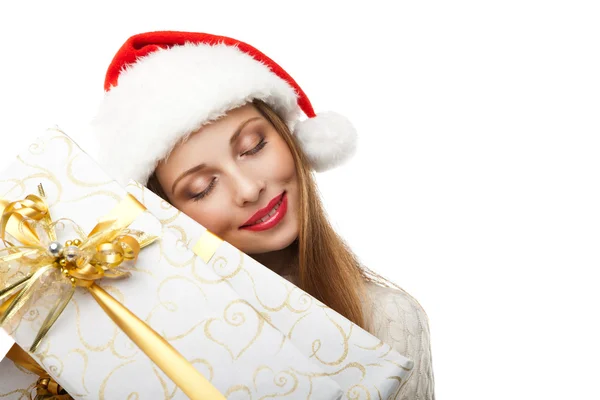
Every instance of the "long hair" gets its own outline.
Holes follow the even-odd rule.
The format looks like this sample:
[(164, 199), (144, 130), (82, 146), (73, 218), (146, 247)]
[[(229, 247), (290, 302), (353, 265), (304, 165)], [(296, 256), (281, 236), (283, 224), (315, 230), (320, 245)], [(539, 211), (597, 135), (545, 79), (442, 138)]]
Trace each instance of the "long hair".
[[(259, 100), (254, 100), (253, 104), (262, 115), (271, 123), (288, 145), (295, 163), (299, 185), (299, 236), (293, 245), (297, 255), (293, 273), (297, 286), (364, 329), (368, 329), (367, 319), (363, 311), (362, 301), (365, 293), (365, 282), (370, 281), (388, 286), (389, 282), (361, 265), (356, 257), (341, 237), (334, 231), (326, 216), (308, 159), (285, 123), (270, 106)], [(168, 202), (167, 197), (159, 183), (155, 173), (148, 180), (147, 187)]]

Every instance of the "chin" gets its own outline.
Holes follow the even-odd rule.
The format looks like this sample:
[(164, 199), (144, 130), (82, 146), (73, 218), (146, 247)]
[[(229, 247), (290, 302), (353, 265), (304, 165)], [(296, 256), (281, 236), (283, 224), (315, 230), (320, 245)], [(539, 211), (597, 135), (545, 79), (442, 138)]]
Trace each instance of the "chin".
[(262, 238), (253, 238), (255, 239), (242, 244), (238, 247), (236, 244), (229, 242), (245, 253), (250, 254), (261, 254), (281, 250), (286, 248), (292, 244), (298, 237), (298, 229), (291, 229), (284, 232), (279, 232), (272, 237)]

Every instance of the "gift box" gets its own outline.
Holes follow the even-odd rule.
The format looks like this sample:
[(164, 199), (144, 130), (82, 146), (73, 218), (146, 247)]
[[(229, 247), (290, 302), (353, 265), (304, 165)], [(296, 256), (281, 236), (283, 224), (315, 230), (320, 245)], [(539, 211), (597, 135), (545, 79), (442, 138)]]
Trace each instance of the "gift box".
[(326, 375), (334, 379), (344, 392), (344, 397), (350, 399), (394, 399), (412, 372), (414, 362), (400, 354), (390, 346), (364, 330), (230, 244), (218, 238), (201, 225), (169, 204), (147, 188), (132, 180), (126, 189), (149, 209), (161, 222), (164, 230), (177, 236), (180, 244), (193, 250), (198, 257), (175, 260), (180, 265), (193, 264), (197, 281), (233, 289), (259, 312), (307, 357), (320, 366)]
[[(5, 225), (9, 249), (4, 251), (0, 265), (0, 290), (16, 286), (18, 290), (3, 299), (5, 328), (18, 344), (61, 386), (74, 398), (107, 399), (129, 398), (148, 399), (186, 399), (179, 372), (195, 379), (183, 379), (184, 385), (206, 381), (202, 389), (215, 388), (223, 396), (201, 397), (193, 392), (191, 398), (251, 399), (278, 397), (293, 399), (335, 399), (345, 396), (332, 376), (276, 328), (268, 315), (258, 310), (223, 280), (223, 276), (208, 268), (172, 231), (163, 229), (163, 224), (99, 168), (71, 139), (58, 130), (51, 130), (29, 147), (0, 175), (0, 190), (4, 208), (0, 225)], [(19, 248), (19, 237), (27, 233), (27, 226), (37, 233), (39, 241), (34, 247)], [(32, 218), (29, 210), (45, 210), (40, 220)], [(8, 302), (22, 306), (16, 311), (6, 311)], [(20, 206), (25, 217), (15, 224)], [(136, 207), (135, 217), (129, 215), (132, 203)], [(57, 256), (52, 265), (42, 261)], [(3, 371), (14, 367), (2, 362)], [(160, 341), (146, 331), (148, 326)], [(130, 222), (117, 225), (128, 217)], [(179, 369), (172, 370), (175, 360)], [(54, 234), (47, 229), (54, 226)]]
[(19, 400), (30, 399), (30, 394), (35, 386), (38, 379), (37, 375), (14, 364), (10, 359), (4, 358), (0, 363), (0, 399), (7, 400)]

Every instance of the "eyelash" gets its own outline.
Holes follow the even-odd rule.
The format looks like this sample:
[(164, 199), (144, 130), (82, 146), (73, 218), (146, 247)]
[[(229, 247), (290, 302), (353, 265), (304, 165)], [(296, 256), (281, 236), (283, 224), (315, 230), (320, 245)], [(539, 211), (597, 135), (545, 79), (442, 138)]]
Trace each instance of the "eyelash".
[(264, 147), (268, 142), (267, 143), (263, 137), (260, 142), (252, 149), (242, 154), (243, 155), (253, 155), (257, 153), (264, 148)]
[(193, 201), (197, 201), (208, 195), (214, 186), (216, 179), (217, 178), (213, 178), (208, 187), (203, 191), (193, 196), (192, 199)]
[[(198, 201), (208, 195), (213, 188), (215, 184), (217, 178), (213, 178), (211, 182), (207, 188), (203, 191), (193, 196), (192, 199), (194, 201)], [(242, 154), (243, 155), (253, 155), (257, 153), (263, 149), (268, 142), (263, 138), (254, 148)]]

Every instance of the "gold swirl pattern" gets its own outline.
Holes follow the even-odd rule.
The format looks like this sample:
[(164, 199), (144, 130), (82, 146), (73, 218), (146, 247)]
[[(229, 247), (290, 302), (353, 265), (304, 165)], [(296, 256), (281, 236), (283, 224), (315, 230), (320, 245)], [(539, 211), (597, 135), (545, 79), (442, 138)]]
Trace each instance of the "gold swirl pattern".
[[(166, 202), (161, 200), (158, 206), (158, 210), (161, 212), (155, 212), (154, 215), (164, 227), (171, 227), (171, 223), (177, 220), (181, 212), (177, 209), (173, 207), (170, 203)], [(146, 199), (146, 193), (148, 189), (138, 182), (130, 181), (127, 185), (127, 190), (137, 198), (145, 205)], [(166, 217), (165, 218), (164, 214), (171, 214)], [(168, 210), (168, 213), (163, 212)]]
[(82, 375), (81, 380), (81, 384), (84, 390), (89, 394), (90, 392), (85, 383), (85, 377), (88, 367), (88, 363), (89, 359), (87, 354), (86, 354), (84, 350), (80, 349), (74, 349), (69, 352), (69, 354), (77, 354), (82, 357), (83, 363), (84, 363)]
[(129, 360), (134, 358), (139, 354), (139, 350), (127, 336), (121, 332), (117, 330), (117, 334), (114, 339), (110, 344), (110, 350), (113, 355), (118, 358), (122, 360)]
[(342, 336), (343, 348), (343, 352), (337, 360), (333, 361), (325, 361), (317, 354), (321, 348), (321, 339), (317, 339), (313, 341), (312, 352), (311, 357), (314, 357), (318, 360), (324, 365), (335, 366), (340, 364), (348, 357), (349, 347), (349, 338), (351, 335), (352, 329), (354, 325), (350, 325), (350, 330), (348, 334), (346, 334), (343, 328), (336, 322), (327, 315), (328, 318), (331, 322), (338, 330)]
[(32, 142), (28, 148), (29, 152), (34, 155), (39, 155), (44, 153), (45, 149), (45, 142), (39, 139), (39, 138), (37, 139), (33, 143)]
[[(26, 186), (22, 179), (6, 179), (4, 180), (0, 180), (0, 184), (2, 183), (6, 183), (10, 182), (14, 183), (14, 186), (10, 187), (6, 192), (7, 193), (15, 195), (17, 197), (21, 197), (25, 194)], [(13, 191), (18, 187), (20, 190), (17, 192)]]
[(5, 398), (11, 396), (15, 394), (19, 394), (18, 400), (31, 400), (30, 395), (31, 390), (34, 386), (35, 385), (31, 385), (29, 388), (25, 389), (18, 389), (5, 393), (0, 393), (0, 398)]
[(71, 199), (67, 200), (63, 200), (62, 203), (75, 203), (95, 197), (99, 196), (103, 196), (111, 198), (115, 200), (115, 204), (121, 200), (123, 199), (120, 196), (114, 192), (107, 190), (97, 190), (99, 191), (92, 192), (78, 198)]
[(379, 340), (377, 344), (373, 346), (364, 346), (357, 344), (355, 344), (355, 346), (364, 350), (372, 351), (377, 350), (385, 346), (385, 343), (383, 341)]
[(178, 234), (174, 235), (178, 237), (178, 244), (181, 243), (187, 249), (190, 244), (189, 241), (188, 236), (186, 232), (182, 227), (176, 225), (172, 225), (167, 228), (172, 232), (176, 232)]
[(162, 209), (169, 210), (175, 209), (174, 208), (169, 202), (162, 200), (160, 203)]
[(396, 391), (394, 395), (389, 397), (391, 399), (395, 399), (399, 394), (403, 386), (402, 378), (398, 376), (392, 376), (387, 378), (387, 379), (393, 380), (398, 382), (398, 385)]
[(45, 355), (47, 356), (40, 357), (42, 365), (46, 370), (54, 376), (60, 377), (63, 372), (64, 368), (64, 364), (61, 359), (54, 355)]
[(167, 383), (166, 381), (160, 373), (160, 372), (157, 368), (153, 366), (152, 369), (154, 374), (158, 380), (160, 384), (163, 391), (164, 399), (171, 399), (173, 398), (176, 391), (178, 390), (176, 386), (175, 387), (172, 392), (173, 393), (169, 393), (169, 391), (167, 387)]
[(193, 280), (187, 277), (183, 276), (171, 276), (161, 281), (156, 292), (159, 303), (161, 305), (167, 310), (171, 312), (177, 312), (177, 306), (175, 303), (166, 301), (164, 299), (165, 293), (164, 287), (168, 284), (175, 281), (179, 281), (186, 282), (193, 286), (202, 296), (208, 302), (208, 298), (202, 287)]
[(333, 376), (338, 375), (350, 369), (355, 369), (359, 371), (361, 375), (361, 381), (366, 377), (367, 371), (366, 367), (362, 364), (357, 362), (351, 362), (346, 365), (338, 370), (334, 370), (330, 372), (312, 373), (304, 373), (295, 369), (294, 370), (297, 374), (307, 376), (311, 378), (320, 377), (329, 377)]
[(387, 348), (386, 352), (380, 355), (379, 354), (379, 358), (383, 358), (387, 356), (391, 353), (392, 353), (393, 349), (391, 346), (387, 345), (386, 344)]
[(97, 345), (93, 345), (87, 342), (82, 332), (81, 314), (77, 298), (72, 298), (71, 302), (75, 308), (77, 333), (79, 340), (86, 350), (93, 352), (102, 352), (110, 348), (113, 344), (116, 338), (118, 331), (118, 327), (114, 326), (113, 329), (113, 334), (109, 337), (105, 343)]
[[(159, 241), (160, 253), (160, 257), (166, 259), (170, 266), (179, 268), (183, 268), (189, 265), (193, 265), (195, 259), (195, 255), (189, 253), (185, 254), (186, 258), (183, 262), (176, 261), (169, 255), (169, 251), (165, 250), (165, 246), (167, 246), (163, 241)], [(168, 249), (171, 250), (171, 248), (169, 245)], [(176, 252), (180, 254), (184, 252)]]
[(398, 367), (405, 371), (410, 371), (413, 369), (405, 367), (404, 365), (400, 364), (399, 363), (392, 360), (388, 360), (386, 359), (385, 361)]
[[(59, 179), (49, 170), (40, 166), (29, 163), (24, 160), (21, 156), (17, 156), (17, 160), (21, 162), (25, 166), (33, 168), (43, 172), (43, 174), (32, 174), (23, 179), (23, 182), (34, 179), (37, 179), (38, 182), (44, 179), (44, 186), (48, 187), (48, 181), (53, 183), (56, 187), (57, 193), (55, 202), (59, 202), (62, 196), (63, 187)], [(10, 193), (10, 197), (17, 197), (13, 195), (15, 194)], [(49, 199), (49, 205), (54, 205)]]
[(49, 131), (53, 131), (59, 134), (54, 136), (53, 136), (48, 140), (51, 142), (61, 142), (65, 144), (67, 148), (67, 158), (70, 158), (73, 152), (74, 144), (74, 142), (68, 138), (68, 137), (64, 132), (57, 128), (50, 128)]
[(239, 384), (236, 384), (228, 389), (225, 393), (225, 397), (228, 398), (234, 393), (239, 392), (243, 392), (247, 395), (249, 399), (252, 399), (252, 395), (251, 391), (247, 386)]
[(38, 319), (38, 318), (40, 315), (40, 313), (38, 309), (36, 308), (32, 308), (22, 315), (21, 319), (29, 322), (33, 322)]
[[(173, 294), (173, 292), (165, 289), (165, 285), (178, 281), (187, 283), (195, 288), (202, 296), (205, 302), (209, 301), (208, 297), (202, 287), (197, 284), (193, 279), (183, 276), (171, 276), (161, 281), (157, 290), (156, 293), (158, 304), (154, 306), (146, 320), (146, 321), (152, 325), (156, 315), (162, 311), (166, 311), (170, 313), (174, 313), (178, 312), (179, 308), (178, 304), (173, 301), (168, 301), (164, 299), (165, 295)], [(161, 333), (163, 337), (169, 341), (179, 340), (185, 338), (206, 322), (206, 319), (202, 319), (183, 332), (175, 335), (169, 335), (163, 330)], [(200, 297), (196, 296), (196, 301), (198, 301)], [(179, 326), (180, 331), (183, 326)]]
[(205, 359), (201, 359), (197, 358), (199, 359), (194, 359), (190, 360), (190, 363), (195, 364), (200, 364), (206, 366), (207, 369), (209, 373), (208, 378), (209, 381), (212, 381), (214, 378), (214, 369), (210, 362), (209, 362)]
[(193, 260), (193, 267), (192, 271), (196, 279), (203, 284), (219, 284), (227, 281), (238, 274), (242, 270), (243, 264), (242, 259), (231, 272), (222, 272), (227, 271), (229, 263), (226, 257), (213, 257), (210, 268), (216, 275), (219, 279), (208, 279), (200, 275), (199, 269), (202, 270), (206, 268), (206, 266), (199, 257), (195, 256)]
[(24, 368), (17, 364), (10, 361), (10, 359), (5, 359), (0, 362), (0, 399), (13, 400), (31, 400), (30, 394), (36, 383), (38, 378), (34, 373)]
[[(178, 212), (173, 215), (173, 216), (167, 218), (161, 219), (158, 220), (163, 224), (169, 224), (174, 221), (177, 220), (178, 217), (180, 212)], [(168, 204), (167, 202), (166, 204)]]
[[(300, 289), (294, 286), (290, 290), (285, 304), (290, 311), (294, 313), (299, 314), (303, 313), (309, 310), (310, 308), (316, 300), (311, 296), (304, 292)], [(297, 293), (300, 295), (297, 301), (303, 308), (295, 307), (292, 303), (292, 295)]]
[[(112, 370), (105, 378), (100, 386), (99, 395), (99, 400), (107, 400), (105, 394), (107, 387), (109, 381), (116, 372), (122, 368), (134, 362), (135, 362), (135, 360), (131, 360), (121, 364)], [(130, 393), (128, 396), (132, 395)]]
[(261, 298), (257, 289), (257, 287), (253, 277), (246, 269), (242, 269), (242, 270), (250, 281), (255, 297), (263, 309), (270, 312), (277, 312), (281, 310), (285, 307), (288, 306), (289, 296), (283, 299), (279, 305), (273, 306), (268, 306)]
[[(251, 315), (255, 315), (258, 325), (258, 326), (254, 335), (241, 350), (236, 353), (231, 348), (229, 345), (216, 339), (214, 335), (211, 332), (211, 326), (213, 326), (215, 322), (219, 322), (219, 319), (211, 318), (206, 323), (204, 331), (207, 338), (226, 349), (233, 359), (237, 359), (247, 350), (251, 347), (260, 335), (263, 329), (264, 321), (256, 311), (245, 301), (240, 299), (232, 302), (225, 308), (223, 315), (223, 319), (229, 326), (240, 327), (246, 323), (246, 316), (241, 312), (235, 312), (229, 317), (229, 312), (235, 305), (242, 305), (249, 309)], [(236, 341), (242, 342), (241, 338), (238, 336)]]
[(382, 398), (381, 393), (377, 387), (374, 389), (376, 389), (378, 397), (378, 400), (382, 400)]
[[(73, 165), (78, 156), (70, 157), (71, 149), (68, 154), (70, 158), (67, 164), (67, 176), (71, 182), (81, 187), (95, 188), (101, 186), (107, 185), (109, 183), (113, 180), (106, 180), (102, 182), (90, 182), (83, 180), (78, 179), (75, 175), (73, 169)], [(67, 142), (70, 143), (72, 142)]]
[[(10, 197), (21, 197), (25, 195), (26, 190), (27, 186), (26, 182), (32, 180), (38, 181), (47, 179), (52, 176), (45, 173), (37, 173), (28, 176), (22, 179), (12, 179), (0, 181), (0, 183), (5, 182), (15, 182), (15, 185), (10, 188), (6, 191), (5, 196)], [(16, 188), (19, 188), (19, 191), (15, 191)], [(52, 183), (56, 183), (53, 180)]]
[(215, 257), (211, 264), (213, 272), (214, 272), (224, 280), (230, 279), (239, 273), (239, 272), (243, 267), (243, 258), (240, 258), (240, 262), (238, 263), (233, 271), (228, 273), (224, 273), (229, 263), (226, 257)]
[(349, 388), (346, 394), (348, 399), (351, 400), (358, 400), (362, 399), (367, 400), (371, 400), (371, 396), (368, 389), (364, 385), (360, 385), (358, 384)]
[(263, 399), (279, 397), (284, 397), (296, 391), (298, 387), (299, 383), (298, 377), (294, 373), (290, 371), (282, 371), (277, 374), (275, 374), (273, 369), (267, 366), (260, 366), (255, 372), (253, 378), (254, 385), (255, 389), (258, 388), (257, 381), (258, 376), (261, 372), (266, 371), (270, 372), (273, 376), (273, 380), (274, 384), (280, 388), (285, 388), (288, 383), (288, 376), (293, 381), (292, 387), (288, 389), (288, 391), (282, 393), (278, 392), (267, 394), (260, 397), (261, 400)]

